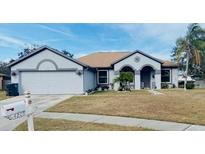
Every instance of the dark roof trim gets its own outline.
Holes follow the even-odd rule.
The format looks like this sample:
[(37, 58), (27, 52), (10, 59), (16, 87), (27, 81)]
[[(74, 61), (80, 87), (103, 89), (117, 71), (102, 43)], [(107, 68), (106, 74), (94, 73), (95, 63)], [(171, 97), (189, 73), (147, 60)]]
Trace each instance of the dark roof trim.
[(97, 69), (112, 69), (114, 67), (94, 67)]
[(8, 75), (4, 74), (0, 73), (0, 77), (11, 77)]
[(0, 73), (0, 76), (6, 76), (6, 74), (4, 74)]
[(111, 64), (112, 65), (114, 65), (129, 57), (137, 53), (138, 53), (153, 60), (162, 64), (163, 64), (163, 61), (160, 60), (156, 58), (144, 53), (144, 52), (137, 50), (133, 52), (132, 53), (127, 55), (120, 59)]
[(33, 52), (13, 62), (8, 65), (8, 67), (11, 67), (31, 57), (45, 50), (46, 49), (47, 49), (52, 52), (67, 59), (72, 61), (84, 67), (91, 67), (87, 65), (82, 63), (83, 62), (79, 62), (79, 61), (69, 57), (65, 55), (59, 51), (53, 48), (47, 46), (43, 46), (37, 49)]
[(175, 65), (177, 66), (163, 66), (162, 64), (162, 68), (179, 68), (179, 66)]

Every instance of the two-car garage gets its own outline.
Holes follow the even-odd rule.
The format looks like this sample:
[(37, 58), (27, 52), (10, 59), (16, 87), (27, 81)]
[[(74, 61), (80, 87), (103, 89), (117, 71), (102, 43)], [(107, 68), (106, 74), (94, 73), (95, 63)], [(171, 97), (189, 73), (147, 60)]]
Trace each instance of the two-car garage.
[[(81, 94), (85, 93), (88, 88), (94, 88), (95, 86), (91, 80), (92, 78), (88, 74), (86, 78), (87, 73), (83, 74), (90, 68), (88, 66), (83, 64), (76, 60), (67, 56), (56, 50), (46, 46), (44, 46), (35, 51), (28, 55), (14, 62), (10, 65), (11, 69), (11, 77), (12, 83), (17, 83), (19, 86), (19, 93), (22, 94), (26, 91), (30, 91), (32, 95), (33, 94)], [(94, 74), (91, 70), (89, 74)], [(86, 79), (86, 84), (84, 83), (84, 79)]]
[(77, 94), (82, 93), (82, 88), (81, 86), (77, 86), (78, 84), (76, 83), (82, 82), (81, 78), (75, 73), (77, 72), (52, 72), (42, 71), (40, 72), (21, 72), (20, 75), (21, 80), (20, 81), (19, 85), (21, 89), (19, 90), (22, 91), (22, 92), (28, 90), (33, 94)]

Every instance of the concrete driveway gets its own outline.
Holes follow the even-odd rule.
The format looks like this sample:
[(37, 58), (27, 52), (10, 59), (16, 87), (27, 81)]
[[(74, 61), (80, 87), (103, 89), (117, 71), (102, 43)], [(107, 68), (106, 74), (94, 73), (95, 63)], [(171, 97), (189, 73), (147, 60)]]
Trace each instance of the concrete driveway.
[[(71, 95), (32, 95), (31, 98), (34, 108), (35, 113), (33, 114), (37, 115), (47, 109), (69, 98), (73, 96)], [(0, 131), (10, 131), (17, 127), (20, 124), (26, 120), (26, 118), (25, 117), (15, 120), (9, 120), (3, 117), (0, 117)], [(0, 106), (4, 104), (9, 104), (14, 102), (19, 101), (24, 99), (24, 96), (17, 96), (19, 97), (14, 97), (6, 100), (0, 101)]]

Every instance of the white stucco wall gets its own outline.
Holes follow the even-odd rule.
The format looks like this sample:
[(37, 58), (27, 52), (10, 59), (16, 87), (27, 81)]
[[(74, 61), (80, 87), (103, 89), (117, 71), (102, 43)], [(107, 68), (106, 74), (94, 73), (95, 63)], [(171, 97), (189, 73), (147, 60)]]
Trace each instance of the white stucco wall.
[[(21, 92), (26, 88), (22, 89), (21, 84), (22, 80), (26, 81), (24, 82), (26, 83), (34, 81), (37, 83), (37, 82), (42, 83), (47, 81), (49, 83), (50, 81), (50, 83), (54, 82), (54, 80), (61, 83), (65, 82), (65, 84), (59, 84), (60, 88), (56, 85), (56, 88), (59, 88), (63, 89), (66, 91), (70, 86), (70, 91), (67, 92), (70, 93), (73, 91), (73, 93), (80, 93), (78, 94), (84, 93), (83, 80), (83, 75), (77, 75), (74, 69), (80, 70), (78, 71), (83, 71), (84, 68), (80, 65), (74, 62), (54, 53), (49, 50), (45, 50), (11, 67), (11, 71), (13, 72), (13, 71), (17, 72), (17, 75), (11, 77), (11, 82), (14, 83), (19, 83), (19, 85)], [(35, 77), (34, 79), (31, 74), (28, 72), (27, 74), (23, 72), (21, 73), (17, 71), (22, 69), (37, 70), (37, 69), (41, 71), (46, 71), (48, 72), (40, 72), (38, 76), (36, 72), (33, 73)], [(56, 71), (56, 66), (58, 70), (54, 73), (55, 78), (49, 77), (48, 73), (49, 74), (53, 74), (48, 71)], [(73, 69), (73, 71), (67, 71), (69, 72), (63, 71), (58, 71), (63, 69)], [(33, 83), (34, 89), (38, 89), (38, 85)], [(44, 77), (47, 78), (45, 81), (43, 81)], [(48, 89), (51, 87), (47, 87)], [(28, 87), (30, 86), (29, 84)]]
[[(114, 70), (116, 70), (116, 71), (121, 69), (122, 67), (126, 65), (131, 66), (136, 70), (138, 70), (142, 69), (142, 67), (148, 64), (154, 67), (155, 70), (161, 70), (161, 65), (160, 63), (153, 60), (139, 53), (137, 53), (125, 59), (114, 65)], [(135, 60), (136, 57), (140, 57), (140, 61), (137, 63)]]
[[(136, 71), (140, 72), (143, 67), (147, 66), (151, 66), (152, 68), (158, 72), (161, 70), (161, 63), (158, 62), (154, 60), (139, 53), (136, 53), (131, 56), (125, 59), (114, 65), (114, 71), (119, 71), (125, 66), (129, 66), (133, 68)], [(135, 74), (135, 89), (141, 89), (141, 80), (140, 73), (136, 73), (138, 74)], [(161, 74), (159, 73), (160, 74), (155, 74), (155, 81), (156, 87), (157, 89), (161, 89)], [(136, 62), (135, 58), (138, 57), (140, 58), (139, 62)], [(118, 85), (114, 86), (116, 87), (115, 89), (117, 89), (117, 88)]]
[(156, 89), (161, 89), (161, 74), (155, 74), (155, 79)]
[(23, 61), (20, 63), (12, 67), (11, 69), (14, 70), (25, 68), (26, 69), (34, 69), (38, 66), (36, 65), (43, 60), (48, 59), (52, 60), (57, 64), (59, 68), (76, 68), (80, 70), (82, 70), (82, 66), (81, 66), (78, 64), (68, 60), (63, 57), (56, 54), (48, 50), (45, 50), (41, 52), (40, 53), (35, 55), (24, 61)]
[(179, 71), (178, 73), (178, 68), (172, 68), (172, 72), (171, 70), (172, 74), (172, 84), (174, 84), (177, 88), (178, 86), (178, 75)]
[(84, 70), (84, 75), (83, 73), (84, 81), (84, 91), (90, 90), (91, 88), (91, 90), (95, 88), (96, 88), (97, 84), (96, 72), (89, 70)]
[[(79, 70), (83, 70), (83, 67), (78, 64), (77, 64), (62, 57), (48, 50), (47, 50), (40, 52), (40, 53), (33, 56), (17, 64), (12, 67), (11, 66), (11, 71), (16, 71), (20, 69), (36, 69), (38, 64), (44, 60), (50, 60), (54, 61), (57, 65), (59, 69), (62, 69), (75, 68)], [(42, 70), (51, 70), (55, 69), (53, 64), (46, 61), (45, 62), (41, 64), (39, 69)], [(12, 76), (11, 78), (11, 82), (14, 83), (18, 83), (19, 81), (19, 76), (17, 73), (17, 76)]]
[(38, 70), (55, 70), (56, 68), (54, 64), (48, 61), (44, 61), (44, 62), (40, 64)]
[(112, 85), (114, 80), (116, 77), (114, 73), (114, 70), (110, 69), (108, 71), (109, 82), (108, 80), (109, 85), (109, 89), (112, 90), (112, 88), (115, 88), (110, 85)]
[(116, 77), (114, 73), (114, 70), (111, 69), (107, 71), (109, 71), (109, 84), (113, 83), (113, 81)]

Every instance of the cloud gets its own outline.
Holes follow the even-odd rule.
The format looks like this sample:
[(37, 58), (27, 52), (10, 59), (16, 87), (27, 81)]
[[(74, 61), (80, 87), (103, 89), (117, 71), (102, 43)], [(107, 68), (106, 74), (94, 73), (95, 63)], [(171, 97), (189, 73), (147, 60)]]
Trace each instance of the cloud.
[(15, 47), (13, 46), (18, 47), (24, 47), (30, 44), (30, 43), (27, 42), (23, 40), (19, 39), (15, 37), (8, 36), (6, 35), (0, 34), (0, 46), (5, 47)]
[(76, 59), (87, 55), (89, 53), (76, 53), (78, 54), (74, 54), (74, 58), (76, 58)]
[(154, 40), (159, 41), (164, 43), (168, 43), (175, 42), (176, 39), (184, 35), (186, 31), (187, 24), (119, 24), (116, 26), (125, 32), (135, 41), (145, 41), (148, 39), (152, 39), (154, 42)]
[(170, 52), (169, 50), (165, 51), (160, 51), (153, 53), (152, 54), (153, 57), (163, 60), (170, 60), (171, 59)]
[(55, 39), (51, 39), (39, 40), (41, 41), (38, 40), (32, 41), (36, 43), (35, 44), (41, 45), (45, 45), (51, 43), (58, 42), (65, 41), (68, 39), (64, 39), (54, 38)]
[(52, 28), (52, 27), (41, 24), (38, 24), (39, 27), (50, 31), (56, 33), (69, 37), (74, 37), (74, 35), (75, 34), (71, 33), (67, 28), (66, 31), (61, 30), (54, 28)]
[(116, 42), (120, 39), (119, 38), (107, 36), (107, 34), (105, 33), (102, 33), (98, 34), (99, 39), (103, 42), (112, 42), (110, 43)]
[(130, 45), (133, 49), (134, 48), (141, 50), (158, 58), (166, 60), (170, 59), (170, 57), (171, 51), (175, 44), (176, 39), (179, 37), (183, 37), (186, 33), (188, 24), (184, 23), (185, 24), (173, 24), (175, 23), (169, 24), (136, 24), (132, 23), (134, 24), (108, 24), (106, 25), (115, 30), (119, 30), (125, 34), (131, 39), (129, 39)]

